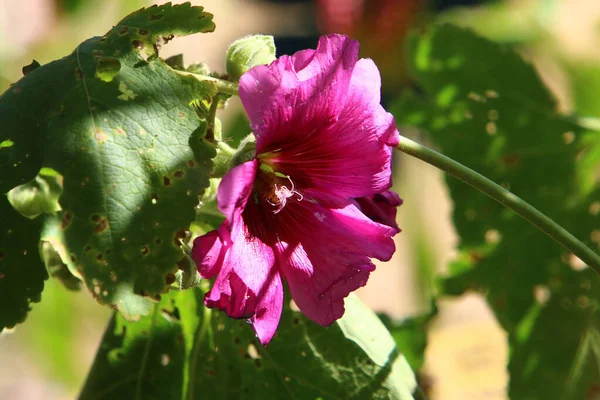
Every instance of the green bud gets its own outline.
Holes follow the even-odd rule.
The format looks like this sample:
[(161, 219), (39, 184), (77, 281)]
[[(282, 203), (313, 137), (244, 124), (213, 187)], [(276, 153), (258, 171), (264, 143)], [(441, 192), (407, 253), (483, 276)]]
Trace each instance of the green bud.
[(255, 66), (269, 64), (275, 60), (275, 46), (273, 37), (269, 35), (252, 35), (237, 40), (231, 44), (227, 51), (226, 71), (232, 80), (238, 81), (242, 75)]

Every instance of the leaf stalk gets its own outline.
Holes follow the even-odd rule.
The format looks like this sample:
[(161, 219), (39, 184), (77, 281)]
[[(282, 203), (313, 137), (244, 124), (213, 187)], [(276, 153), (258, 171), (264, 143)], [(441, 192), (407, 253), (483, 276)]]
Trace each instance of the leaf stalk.
[(400, 142), (396, 149), (426, 162), (459, 179), (485, 194), (511, 210), (536, 227), (572, 253), (597, 272), (600, 273), (600, 256), (573, 235), (550, 218), (531, 205), (496, 183), (471, 169), (444, 155), (411, 140), (405, 137), (401, 137)]

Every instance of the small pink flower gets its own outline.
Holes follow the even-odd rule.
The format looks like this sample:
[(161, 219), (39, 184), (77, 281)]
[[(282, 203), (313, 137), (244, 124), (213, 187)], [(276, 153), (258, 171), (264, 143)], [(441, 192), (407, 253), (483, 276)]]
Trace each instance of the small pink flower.
[(316, 50), (303, 50), (291, 56), (282, 56), (270, 65), (255, 67), (241, 77), (239, 92), (256, 138), (256, 158), (230, 169), (219, 186), (217, 202), (227, 219), (219, 229), (196, 239), (193, 248), (193, 256), (203, 277), (217, 279), (205, 299), (206, 306), (225, 310), (230, 317), (248, 319), (262, 344), (267, 344), (275, 333), (281, 315), (284, 296), (283, 281), (287, 281), (293, 300), (307, 317), (326, 327), (344, 314), (343, 299), (351, 292), (365, 284), (374, 266), (370, 258), (388, 260), (396, 249), (392, 237), (398, 230), (392, 219), (401, 200), (389, 190), (391, 182), (391, 147), (398, 144), (399, 136), (392, 116), (380, 106), (380, 77), (376, 65), (369, 59), (358, 59), (359, 43), (341, 35), (330, 35), (321, 38)]

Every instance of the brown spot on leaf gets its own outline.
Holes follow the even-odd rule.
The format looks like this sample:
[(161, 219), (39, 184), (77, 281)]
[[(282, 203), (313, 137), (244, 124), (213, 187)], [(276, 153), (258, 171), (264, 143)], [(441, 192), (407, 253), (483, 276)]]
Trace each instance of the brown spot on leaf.
[(145, 29), (139, 29), (138, 32), (140, 35), (144, 36), (148, 34), (148, 31)]
[(108, 220), (105, 218), (101, 218), (94, 229), (95, 234), (96, 233), (100, 233), (104, 231), (108, 226)]
[(89, 245), (87, 245), (84, 249), (85, 252), (87, 252), (91, 251), (92, 247)]
[(178, 170), (180, 171), (175, 171), (174, 176), (176, 178), (181, 178), (185, 175), (184, 171), (182, 171)]
[(150, 251), (148, 246), (144, 245), (141, 250), (142, 255), (145, 256), (148, 254), (149, 254)]
[(512, 154), (507, 154), (502, 157), (502, 161), (505, 165), (509, 167), (513, 167), (516, 166), (519, 160), (519, 159), (516, 155)]
[(78, 80), (82, 80), (83, 78), (83, 74), (80, 68), (77, 68), (75, 71), (75, 75), (77, 79)]
[(98, 144), (102, 144), (106, 141), (108, 137), (104, 131), (100, 128), (96, 128), (95, 131), (95, 138), (98, 143)]
[(100, 253), (98, 253), (96, 257), (97, 260), (100, 261), (103, 259), (103, 255)]
[(75, 255), (74, 254), (70, 254), (70, 258), (73, 263), (76, 263), (76, 259), (77, 260)]
[(120, 35), (123, 35), (128, 33), (128, 27), (124, 26), (126, 27), (122, 27), (119, 32)]
[(169, 178), (165, 176), (163, 176), (163, 184), (165, 187), (169, 186), (171, 182)]
[(194, 168), (196, 165), (194, 161), (195, 160), (191, 160), (187, 161), (187, 164), (189, 168)]
[(153, 14), (152, 16), (151, 14), (150, 20), (152, 21), (161, 19), (163, 16), (160, 14)]
[(63, 230), (67, 228), (71, 222), (72, 220), (72, 214), (69, 212), (65, 212), (62, 218), (61, 223), (61, 227)]
[(54, 114), (57, 115), (61, 114), (64, 109), (64, 107), (65, 106), (61, 105), (55, 110)]
[(4, 258), (4, 254), (1, 250), (0, 252), (0, 260), (1, 262)]

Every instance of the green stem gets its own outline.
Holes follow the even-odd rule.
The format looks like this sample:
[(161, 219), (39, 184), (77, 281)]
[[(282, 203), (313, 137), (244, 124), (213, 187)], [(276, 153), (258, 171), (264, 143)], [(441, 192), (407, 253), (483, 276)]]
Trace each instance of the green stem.
[(600, 273), (600, 256), (551, 219), (529, 204), (494, 182), (448, 157), (436, 152), (402, 136), (396, 149), (428, 163), (440, 169), (461, 180), (487, 195), (513, 211), (546, 234), (555, 241), (570, 251), (598, 273)]
[(207, 75), (197, 74), (185, 71), (173, 70), (178, 74), (184, 76), (189, 76), (201, 81), (211, 82), (215, 84), (220, 94), (221, 93), (231, 95), (238, 95), (238, 84), (233, 82), (213, 77)]

